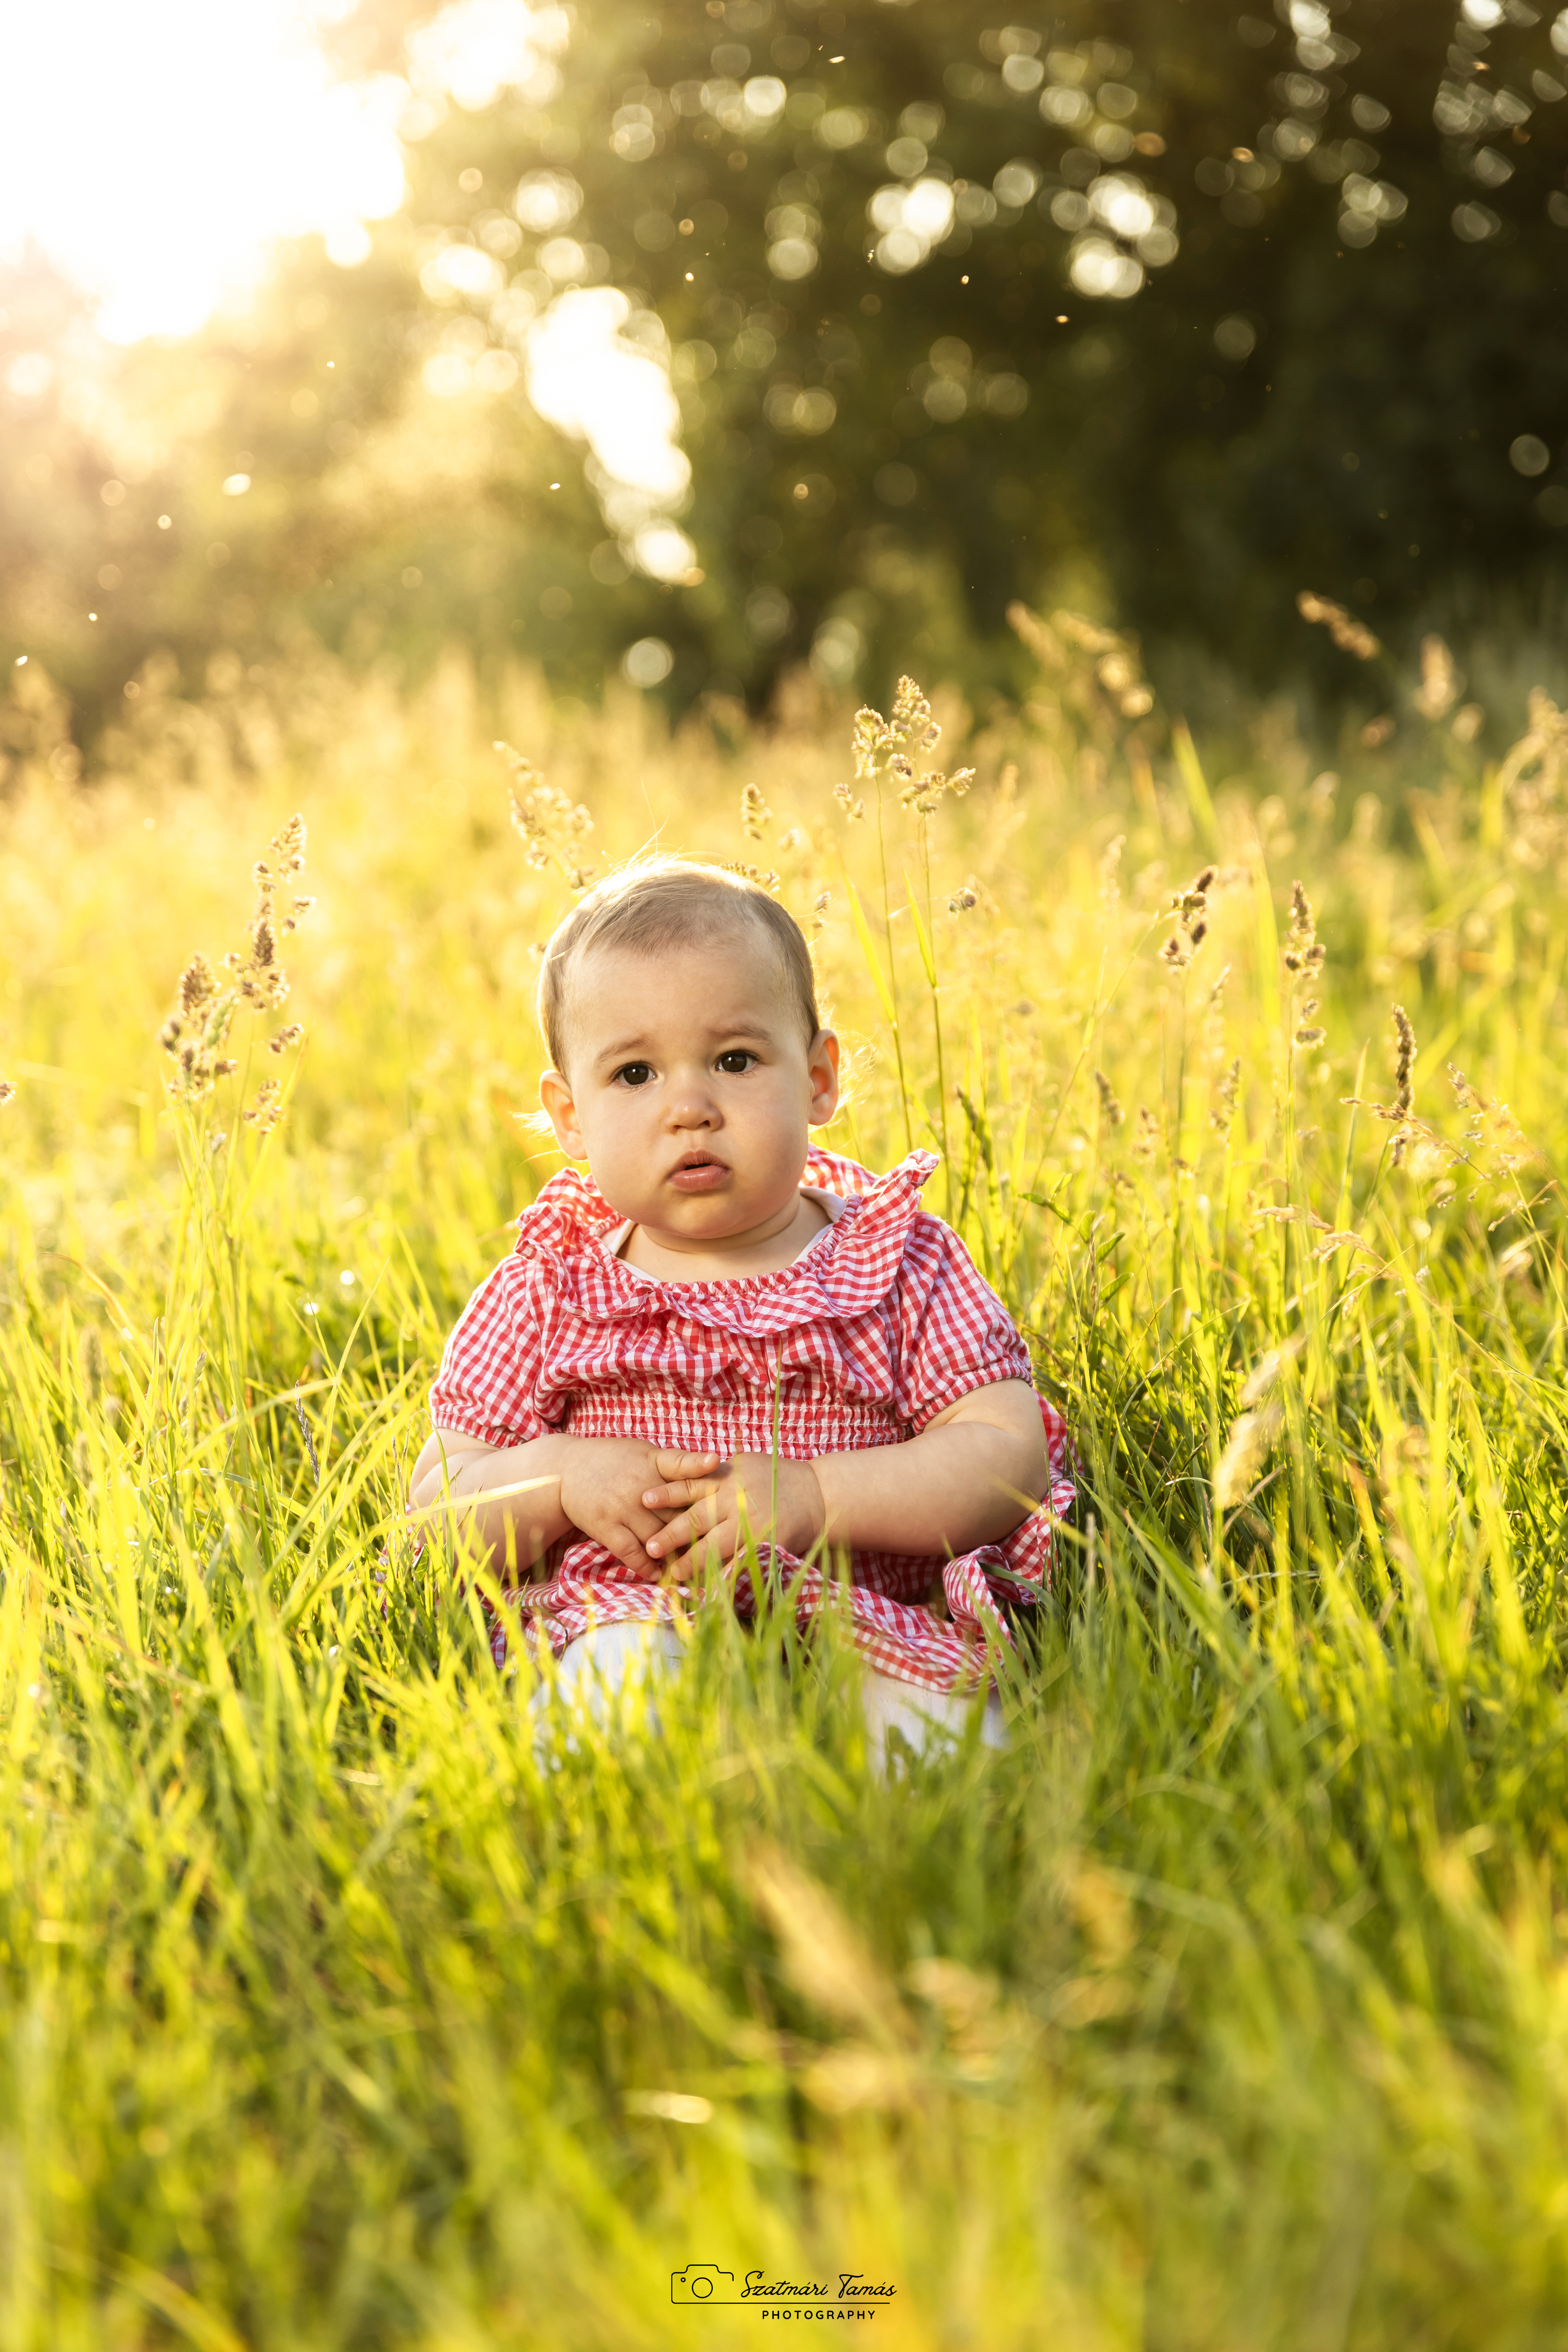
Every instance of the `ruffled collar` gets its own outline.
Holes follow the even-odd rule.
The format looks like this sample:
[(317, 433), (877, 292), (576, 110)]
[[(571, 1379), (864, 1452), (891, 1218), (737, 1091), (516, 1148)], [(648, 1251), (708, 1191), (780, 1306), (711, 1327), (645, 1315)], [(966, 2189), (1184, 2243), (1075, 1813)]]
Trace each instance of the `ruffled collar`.
[(569, 1167), (552, 1177), (520, 1219), (516, 1254), (551, 1269), (561, 1290), (598, 1318), (641, 1318), (661, 1307), (691, 1322), (757, 1335), (784, 1330), (821, 1317), (840, 1318), (865, 1313), (886, 1297), (897, 1276), (923, 1185), (939, 1162), (933, 1153), (916, 1150), (880, 1178), (847, 1158), (813, 1148), (803, 1180), (845, 1198), (846, 1208), (790, 1265), (766, 1275), (679, 1283), (649, 1283), (597, 1245), (622, 1223), (586, 1172)]

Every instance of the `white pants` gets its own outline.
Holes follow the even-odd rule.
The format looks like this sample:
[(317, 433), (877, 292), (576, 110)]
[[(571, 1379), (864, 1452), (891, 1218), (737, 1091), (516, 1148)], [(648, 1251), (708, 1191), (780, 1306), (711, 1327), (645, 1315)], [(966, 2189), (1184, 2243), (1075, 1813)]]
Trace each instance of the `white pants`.
[[(658, 1681), (680, 1663), (686, 1648), (676, 1628), (667, 1621), (624, 1621), (589, 1630), (570, 1643), (556, 1666), (555, 1693), (568, 1706), (583, 1708), (595, 1724), (604, 1725), (613, 1703), (628, 1681)], [(862, 1701), (873, 1757), (879, 1769), (885, 1766), (889, 1734), (895, 1729), (916, 1753), (925, 1753), (936, 1734), (962, 1738), (978, 1703), (975, 1699), (931, 1692), (868, 1669), (863, 1675)], [(999, 1699), (992, 1691), (982, 1706), (980, 1738), (985, 1748), (998, 1749), (1005, 1746)], [(542, 1708), (552, 1694), (542, 1685), (529, 1702), (534, 1712)], [(650, 1699), (646, 1715), (649, 1729), (658, 1730), (657, 1715)]]

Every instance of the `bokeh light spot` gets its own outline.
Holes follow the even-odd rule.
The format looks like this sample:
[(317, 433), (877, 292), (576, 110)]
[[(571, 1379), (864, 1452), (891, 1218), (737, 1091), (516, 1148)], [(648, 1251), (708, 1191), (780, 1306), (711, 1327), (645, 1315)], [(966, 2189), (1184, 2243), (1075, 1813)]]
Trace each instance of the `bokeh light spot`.
[(642, 690), (648, 690), (663, 682), (669, 675), (673, 667), (673, 656), (670, 646), (661, 638), (649, 636), (639, 639), (626, 649), (621, 663), (622, 674), (629, 683)]

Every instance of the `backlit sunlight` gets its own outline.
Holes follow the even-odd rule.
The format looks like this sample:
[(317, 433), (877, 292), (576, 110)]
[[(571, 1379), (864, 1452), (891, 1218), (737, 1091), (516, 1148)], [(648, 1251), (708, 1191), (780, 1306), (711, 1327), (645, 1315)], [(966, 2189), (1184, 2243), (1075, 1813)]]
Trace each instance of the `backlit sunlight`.
[(0, 250), (14, 257), (30, 239), (100, 300), (100, 329), (115, 341), (193, 331), (226, 294), (254, 279), (274, 238), (323, 231), (346, 262), (367, 251), (361, 223), (395, 210), (405, 188), (395, 125), (409, 92), (391, 77), (353, 88), (336, 80), (311, 37), (330, 10), (303, 0), (52, 0), (44, 7), (6, 0), (0, 11), (0, 74), (8, 96), (6, 131), (0, 147)]

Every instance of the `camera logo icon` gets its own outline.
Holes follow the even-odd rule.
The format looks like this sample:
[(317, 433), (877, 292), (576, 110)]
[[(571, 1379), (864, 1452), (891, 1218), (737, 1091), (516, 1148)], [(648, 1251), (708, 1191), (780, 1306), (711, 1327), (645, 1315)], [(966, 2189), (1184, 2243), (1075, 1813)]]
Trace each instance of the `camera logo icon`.
[(727, 2304), (739, 2302), (741, 2298), (734, 2291), (734, 2273), (711, 2263), (695, 2263), (671, 2273), (670, 2293), (672, 2305)]

